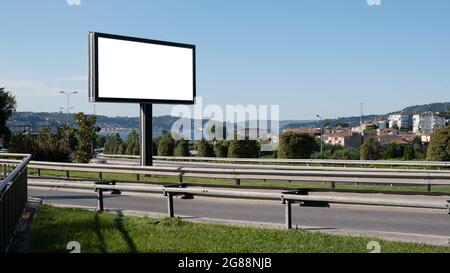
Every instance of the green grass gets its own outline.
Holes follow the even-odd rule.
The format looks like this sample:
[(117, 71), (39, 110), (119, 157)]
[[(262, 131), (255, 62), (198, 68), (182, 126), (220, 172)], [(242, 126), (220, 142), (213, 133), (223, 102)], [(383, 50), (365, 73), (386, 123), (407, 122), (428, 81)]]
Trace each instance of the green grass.
[[(282, 181), (278, 182), (268, 181), (253, 181), (241, 180), (241, 186), (258, 187), (276, 187), (288, 189), (307, 188), (330, 188), (330, 184), (318, 183), (290, 182), (286, 182)], [(411, 186), (407, 187), (401, 186), (396, 186), (360, 185), (336, 184), (336, 189), (355, 190), (393, 191), (427, 192), (426, 186)], [(182, 180), (186, 183), (195, 183), (207, 185), (235, 185), (235, 182), (231, 180), (219, 179), (191, 178), (185, 178)], [(102, 180), (109, 180), (131, 182), (136, 182), (136, 175), (130, 174), (107, 173), (103, 173)], [(178, 178), (174, 177), (156, 177), (140, 176), (140, 182), (161, 183), (178, 183)], [(90, 172), (80, 172), (70, 171), (70, 178), (91, 179), (99, 179), (99, 174)], [(41, 170), (41, 176), (58, 177), (65, 177), (66, 173), (63, 171)], [(433, 187), (431, 192), (450, 193), (450, 187)], [(37, 171), (33, 169), (29, 169), (29, 174), (36, 175)]]
[(46, 252), (67, 252), (66, 246), (69, 241), (78, 241), (81, 245), (81, 252), (86, 253), (194, 253), (229, 253), (233, 252), (246, 253), (303, 253), (342, 252), (347, 253), (368, 252), (367, 245), (369, 241), (375, 240), (381, 243), (382, 252), (406, 253), (413, 252), (443, 252), (450, 253), (450, 248), (406, 243), (390, 242), (369, 238), (358, 238), (307, 232), (299, 230), (279, 230), (192, 223), (176, 219), (157, 219), (121, 216), (107, 213), (99, 213), (77, 209), (63, 209), (44, 205), (40, 207), (33, 222), (30, 238), (30, 251), (35, 253)]

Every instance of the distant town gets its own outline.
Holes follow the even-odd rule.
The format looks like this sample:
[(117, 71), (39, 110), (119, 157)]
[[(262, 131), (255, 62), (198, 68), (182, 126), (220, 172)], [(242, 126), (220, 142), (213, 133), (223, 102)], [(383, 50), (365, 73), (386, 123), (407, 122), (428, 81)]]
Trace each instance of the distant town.
[[(400, 111), (382, 115), (364, 115), (334, 119), (314, 120), (298, 120), (280, 121), (280, 133), (291, 132), (299, 134), (313, 135), (319, 139), (322, 134), (322, 139), (325, 144), (334, 145), (357, 149), (361, 146), (366, 136), (375, 137), (381, 145), (398, 144), (407, 144), (419, 137), (424, 145), (429, 143), (434, 132), (449, 124), (450, 114), (450, 103), (433, 103), (435, 104), (421, 105), (408, 107)], [(61, 125), (68, 124), (75, 127), (74, 115), (61, 112), (53, 113), (14, 112), (7, 125), (13, 133), (23, 133), (38, 134), (44, 127), (56, 132)], [(100, 134), (106, 135), (118, 133), (124, 140), (132, 130), (139, 130), (139, 117), (110, 117), (97, 115), (97, 124), (101, 129)], [(168, 116), (153, 117), (153, 137), (157, 138), (170, 131), (172, 124), (179, 118)]]

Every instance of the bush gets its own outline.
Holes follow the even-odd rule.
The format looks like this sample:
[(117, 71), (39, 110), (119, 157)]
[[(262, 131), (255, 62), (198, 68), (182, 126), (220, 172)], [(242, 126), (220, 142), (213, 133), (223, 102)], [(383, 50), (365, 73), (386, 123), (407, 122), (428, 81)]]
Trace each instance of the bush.
[(226, 158), (228, 155), (228, 151), (230, 144), (230, 142), (228, 141), (217, 141), (214, 146), (214, 150), (216, 157), (222, 158)]
[(430, 143), (428, 147), (427, 156), (427, 160), (432, 161), (450, 161), (450, 125), (444, 128), (435, 132), (431, 139)]
[(232, 140), (229, 145), (228, 152), (228, 157), (231, 158), (258, 158), (259, 156), (260, 151), (260, 147), (259, 143), (255, 140)]
[(209, 142), (205, 140), (200, 141), (196, 142), (197, 154), (198, 157), (215, 157), (214, 148), (214, 146)]
[(158, 152), (158, 156), (173, 156), (174, 154), (174, 148), (175, 144), (171, 134), (167, 134), (161, 138), (158, 142), (158, 149), (157, 147)]
[(179, 140), (174, 152), (174, 155), (180, 157), (185, 157), (190, 156), (189, 146), (189, 142), (183, 139)]
[(296, 134), (292, 132), (288, 132), (283, 134), (280, 139), (278, 150), (277, 155), (278, 153), (278, 158), (285, 159), (306, 159), (311, 158), (311, 155), (316, 151), (318, 146), (317, 142), (313, 136), (309, 135), (302, 135)]
[(388, 160), (391, 159), (400, 159), (404, 157), (405, 149), (405, 145), (404, 145), (392, 143), (386, 146), (383, 152), (383, 158)]
[(37, 138), (33, 138), (30, 134), (14, 134), (11, 139), (9, 147), (10, 152), (15, 153), (24, 153), (32, 155), (33, 160), (39, 161), (62, 162), (69, 162), (71, 152), (69, 143), (69, 139), (63, 138), (59, 138), (59, 134), (53, 134), (49, 129), (43, 129)]
[(364, 142), (362, 146), (361, 145), (360, 154), (361, 160), (377, 160), (381, 158), (383, 154), (381, 145), (380, 144), (375, 138), (367, 138)]
[(412, 145), (406, 145), (404, 149), (403, 159), (406, 160), (414, 160), (415, 158), (414, 149)]

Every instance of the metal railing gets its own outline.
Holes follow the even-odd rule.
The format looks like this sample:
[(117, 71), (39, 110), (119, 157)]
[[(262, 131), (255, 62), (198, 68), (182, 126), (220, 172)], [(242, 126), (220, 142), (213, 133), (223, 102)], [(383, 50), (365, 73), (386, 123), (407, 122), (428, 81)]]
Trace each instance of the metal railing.
[(384, 206), (410, 208), (417, 208), (446, 210), (450, 215), (450, 200), (446, 202), (425, 202), (372, 198), (328, 196), (314, 196), (304, 195), (305, 192), (294, 191), (282, 193), (264, 192), (229, 190), (221, 190), (202, 188), (159, 187), (149, 186), (112, 185), (103, 183), (89, 184), (54, 182), (30, 182), (30, 186), (42, 187), (63, 188), (95, 190), (97, 193), (97, 199), (98, 203), (97, 207), (98, 211), (104, 211), (103, 191), (117, 191), (164, 194), (167, 200), (168, 217), (175, 217), (174, 202), (174, 196), (181, 196), (185, 199), (192, 199), (196, 196), (223, 198), (245, 199), (258, 200), (280, 200), (285, 207), (285, 220), (286, 228), (292, 229), (292, 204), (297, 203), (312, 205), (317, 204), (329, 206), (330, 203), (335, 204), (369, 205), (372, 206)]
[(27, 202), (27, 165), (31, 159), (31, 155), (5, 154), (0, 154), (1, 157), (13, 158), (22, 157), (22, 160), (12, 162), (8, 163), (0, 162), (2, 170), (2, 179), (0, 183), (0, 253), (7, 252), (12, 240), (22, 213)]
[[(398, 166), (408, 168), (408, 167), (427, 168), (431, 167), (440, 168), (450, 168), (450, 162), (432, 161), (405, 161), (383, 160), (340, 160), (318, 159), (281, 159), (259, 158), (255, 159), (249, 158), (225, 158), (203, 157), (188, 157), (154, 156), (154, 160), (169, 161), (196, 162), (234, 163), (232, 164), (257, 164), (261, 165), (265, 164), (280, 165), (295, 165), (312, 166), (316, 165), (325, 166), (357, 166), (361, 167), (368, 166), (376, 166), (393, 167)], [(109, 158), (118, 158), (139, 159), (139, 156), (121, 155), (98, 155)]]
[[(237, 165), (233, 168), (222, 168), (212, 165), (209, 167), (194, 167), (172, 166), (149, 167), (122, 165), (82, 164), (59, 163), (45, 162), (33, 162), (29, 163), (29, 168), (36, 169), (39, 177), (41, 170), (61, 171), (66, 173), (66, 178), (70, 178), (70, 172), (84, 172), (97, 173), (100, 180), (103, 173), (136, 174), (136, 180), (140, 180), (140, 176), (175, 177), (179, 183), (183, 183), (184, 178), (198, 178), (232, 180), (239, 186), (242, 180), (251, 181), (281, 181), (315, 183), (329, 183), (333, 189), (337, 183), (376, 184), (399, 185), (413, 185), (426, 187), (430, 192), (433, 185), (443, 185), (450, 186), (450, 171), (424, 170), (404, 170), (378, 169), (360, 169), (326, 168), (318, 169), (304, 167), (300, 169), (282, 169), (250, 168)], [(2, 163), (12, 163), (10, 160)]]

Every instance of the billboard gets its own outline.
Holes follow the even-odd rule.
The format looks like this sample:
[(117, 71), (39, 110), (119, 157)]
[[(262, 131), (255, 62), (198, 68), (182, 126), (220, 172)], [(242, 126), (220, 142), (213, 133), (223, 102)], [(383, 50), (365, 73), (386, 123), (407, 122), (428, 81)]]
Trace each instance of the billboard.
[(145, 39), (92, 32), (89, 35), (89, 97), (91, 102), (111, 102), (144, 103), (189, 104), (194, 104), (196, 91), (196, 75), (195, 46), (193, 45)]

